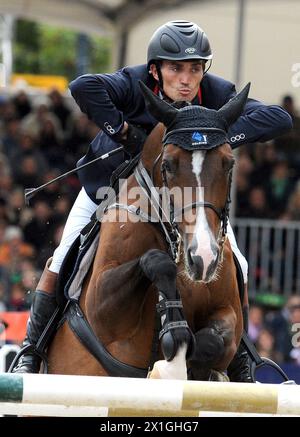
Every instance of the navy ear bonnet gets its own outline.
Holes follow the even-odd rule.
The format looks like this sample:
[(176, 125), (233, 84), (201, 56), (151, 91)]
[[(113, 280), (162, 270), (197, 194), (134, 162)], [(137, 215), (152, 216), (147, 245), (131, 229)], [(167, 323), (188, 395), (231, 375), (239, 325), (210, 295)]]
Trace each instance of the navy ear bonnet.
[(226, 128), (227, 130), (227, 124), (223, 117), (220, 116), (216, 110), (212, 110), (198, 106), (186, 106), (186, 107), (179, 109), (175, 119), (167, 128), (163, 140), (163, 145), (172, 144), (176, 145), (188, 151), (197, 150), (209, 150), (228, 142)]

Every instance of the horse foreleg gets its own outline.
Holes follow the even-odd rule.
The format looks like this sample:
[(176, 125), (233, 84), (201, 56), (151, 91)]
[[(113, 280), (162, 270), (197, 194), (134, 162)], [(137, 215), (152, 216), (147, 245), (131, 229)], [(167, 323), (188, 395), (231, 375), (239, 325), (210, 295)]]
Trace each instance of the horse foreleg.
[(158, 289), (159, 299), (157, 310), (161, 318), (162, 328), (160, 333), (161, 347), (165, 360), (157, 362), (152, 372), (150, 377), (154, 378), (187, 379), (186, 355), (191, 353), (193, 342), (193, 335), (190, 330), (183, 314), (182, 303), (178, 292), (176, 288), (176, 283), (177, 267), (168, 254), (157, 249), (152, 249), (145, 253), (140, 260), (140, 265), (146, 276)]
[(212, 314), (206, 327), (196, 332), (195, 337), (196, 343), (194, 353), (189, 363), (191, 367), (191, 371), (193, 379), (200, 380), (206, 380), (212, 378), (212, 372), (224, 372), (227, 368), (233, 357), (237, 349), (237, 338), (236, 333), (237, 317), (232, 307), (230, 306), (219, 310)]

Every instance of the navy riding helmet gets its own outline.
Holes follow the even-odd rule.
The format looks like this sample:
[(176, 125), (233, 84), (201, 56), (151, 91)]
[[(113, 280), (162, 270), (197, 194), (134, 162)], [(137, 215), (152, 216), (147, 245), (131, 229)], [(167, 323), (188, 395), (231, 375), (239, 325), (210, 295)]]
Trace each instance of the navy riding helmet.
[(154, 61), (170, 60), (191, 60), (198, 59), (206, 61), (211, 60), (213, 56), (209, 41), (204, 31), (197, 25), (188, 21), (179, 20), (177, 21), (171, 21), (163, 25), (157, 29), (150, 40), (148, 48), (147, 59), (148, 68)]

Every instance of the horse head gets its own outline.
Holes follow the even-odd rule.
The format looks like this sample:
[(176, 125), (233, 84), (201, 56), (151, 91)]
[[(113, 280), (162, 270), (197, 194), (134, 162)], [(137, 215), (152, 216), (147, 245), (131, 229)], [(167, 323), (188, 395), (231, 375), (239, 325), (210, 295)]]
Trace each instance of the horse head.
[(241, 115), (249, 92), (250, 84), (246, 85), (242, 91), (218, 110), (213, 110), (198, 106), (190, 105), (177, 109), (154, 95), (144, 84), (140, 82), (141, 87), (149, 112), (166, 127), (162, 141), (163, 147), (160, 162), (160, 169), (163, 182), (173, 194), (179, 187), (181, 195), (171, 195), (173, 215), (173, 219), (177, 224), (183, 240), (186, 272), (193, 281), (211, 282), (215, 277), (222, 253), (225, 239), (229, 210), (231, 175), (234, 162), (234, 158), (227, 137), (228, 127)]

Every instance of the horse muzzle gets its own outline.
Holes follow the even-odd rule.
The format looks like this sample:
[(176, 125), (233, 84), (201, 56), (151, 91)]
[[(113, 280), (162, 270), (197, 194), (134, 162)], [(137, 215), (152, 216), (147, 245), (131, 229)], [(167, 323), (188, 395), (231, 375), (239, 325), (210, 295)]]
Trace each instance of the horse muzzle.
[(202, 281), (206, 283), (210, 282), (213, 278), (215, 274), (218, 265), (219, 257), (219, 249), (212, 250), (211, 256), (207, 257), (202, 256), (197, 254), (189, 247), (186, 252), (186, 262), (188, 269), (189, 275), (193, 281)]

